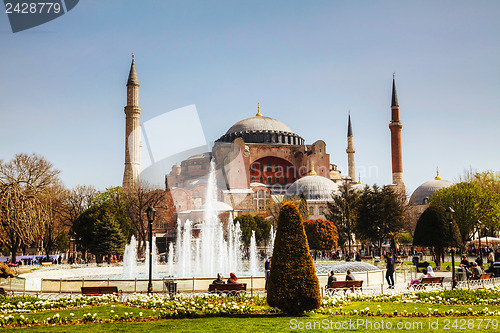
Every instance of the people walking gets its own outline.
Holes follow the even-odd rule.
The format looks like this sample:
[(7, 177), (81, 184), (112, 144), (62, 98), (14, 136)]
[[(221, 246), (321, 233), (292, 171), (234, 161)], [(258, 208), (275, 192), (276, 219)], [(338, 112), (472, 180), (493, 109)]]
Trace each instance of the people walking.
[(387, 252), (386, 263), (386, 270), (387, 268), (386, 275), (386, 279), (388, 283), (388, 288), (390, 289), (394, 289), (395, 282), (394, 281), (395, 262), (393, 257), (392, 257), (391, 253)]
[(265, 290), (267, 291), (268, 282), (270, 275), (271, 263), (272, 257), (269, 257), (265, 262)]

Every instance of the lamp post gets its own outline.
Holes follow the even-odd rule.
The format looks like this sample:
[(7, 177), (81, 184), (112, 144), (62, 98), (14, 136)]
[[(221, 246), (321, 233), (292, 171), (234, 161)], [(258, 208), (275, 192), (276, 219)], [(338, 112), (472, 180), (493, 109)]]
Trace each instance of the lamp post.
[(456, 285), (455, 268), (455, 262), (454, 258), (455, 252), (453, 248), (453, 234), (452, 230), (453, 220), (453, 213), (455, 213), (455, 211), (450, 207), (448, 207), (445, 211), (445, 213), (447, 217), (449, 222), (450, 242), (450, 250), (452, 262), (452, 289), (455, 289)]
[(482, 266), (483, 258), (482, 254), (481, 239), (481, 228), (482, 222), (479, 220), (477, 220), (476, 225), (478, 230), (479, 246), (478, 251), (479, 249), (479, 253), (481, 264)]
[(153, 291), (152, 280), (152, 244), (152, 227), (155, 216), (156, 210), (151, 206), (149, 206), (146, 211), (148, 221), (149, 233), (149, 274), (148, 291), (148, 295), (151, 295)]

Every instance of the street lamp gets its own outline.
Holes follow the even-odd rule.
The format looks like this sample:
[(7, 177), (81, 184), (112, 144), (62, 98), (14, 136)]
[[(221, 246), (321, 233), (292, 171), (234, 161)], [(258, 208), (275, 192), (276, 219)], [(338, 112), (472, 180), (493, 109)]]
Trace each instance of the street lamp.
[(446, 216), (449, 222), (450, 242), (450, 250), (452, 262), (452, 289), (455, 289), (456, 285), (455, 268), (455, 262), (454, 258), (455, 252), (453, 248), (453, 234), (452, 230), (453, 220), (453, 213), (455, 213), (455, 211), (450, 207), (448, 207), (445, 211)]
[(149, 206), (146, 211), (148, 221), (149, 233), (149, 274), (148, 291), (148, 295), (151, 295), (153, 291), (152, 282), (152, 250), (153, 246), (152, 241), (153, 241), (152, 236), (152, 227), (155, 216), (156, 210), (151, 206)]
[(482, 254), (481, 239), (481, 228), (482, 222), (479, 220), (477, 220), (476, 224), (476, 228), (478, 229), (479, 247), (479, 253), (481, 264), (482, 267), (483, 258)]

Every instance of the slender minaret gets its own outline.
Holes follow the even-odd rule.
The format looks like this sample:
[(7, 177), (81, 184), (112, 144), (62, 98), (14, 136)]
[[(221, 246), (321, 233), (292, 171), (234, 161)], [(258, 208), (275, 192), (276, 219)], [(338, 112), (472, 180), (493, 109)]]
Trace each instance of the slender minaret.
[(141, 136), (140, 117), (141, 109), (139, 106), (139, 83), (135, 65), (134, 55), (132, 53), (132, 62), (127, 83), (127, 104), (124, 110), (126, 116), (125, 139), (125, 166), (123, 180), (123, 189), (127, 192), (133, 189), (138, 183), (140, 179), (141, 164)]
[(391, 133), (391, 144), (392, 166), (392, 173), (393, 183), (399, 187), (404, 188), (403, 176), (402, 155), (401, 133), (402, 125), (399, 118), (399, 108), (396, 90), (395, 79), (395, 73), (393, 73), (393, 81), (392, 94), (391, 111), (392, 115), (391, 120), (389, 126)]
[(354, 155), (355, 151), (353, 143), (353, 136), (351, 123), (350, 112), (349, 110), (348, 117), (348, 121), (347, 142), (347, 147), (346, 152), (348, 156), (348, 175), (351, 179), (351, 182), (355, 182), (355, 162)]

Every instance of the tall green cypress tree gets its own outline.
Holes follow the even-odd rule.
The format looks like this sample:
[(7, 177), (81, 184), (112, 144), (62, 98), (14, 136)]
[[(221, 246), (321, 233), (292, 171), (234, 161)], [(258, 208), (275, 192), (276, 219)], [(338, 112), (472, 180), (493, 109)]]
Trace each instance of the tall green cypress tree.
[(309, 247), (299, 211), (293, 202), (285, 202), (282, 206), (279, 216), (270, 274), (268, 285), (267, 301), (270, 306), (279, 308), (286, 313), (295, 315), (303, 313), (305, 311), (316, 309), (320, 307), (321, 300), (318, 279), (314, 267), (313, 260), (310, 254)]

